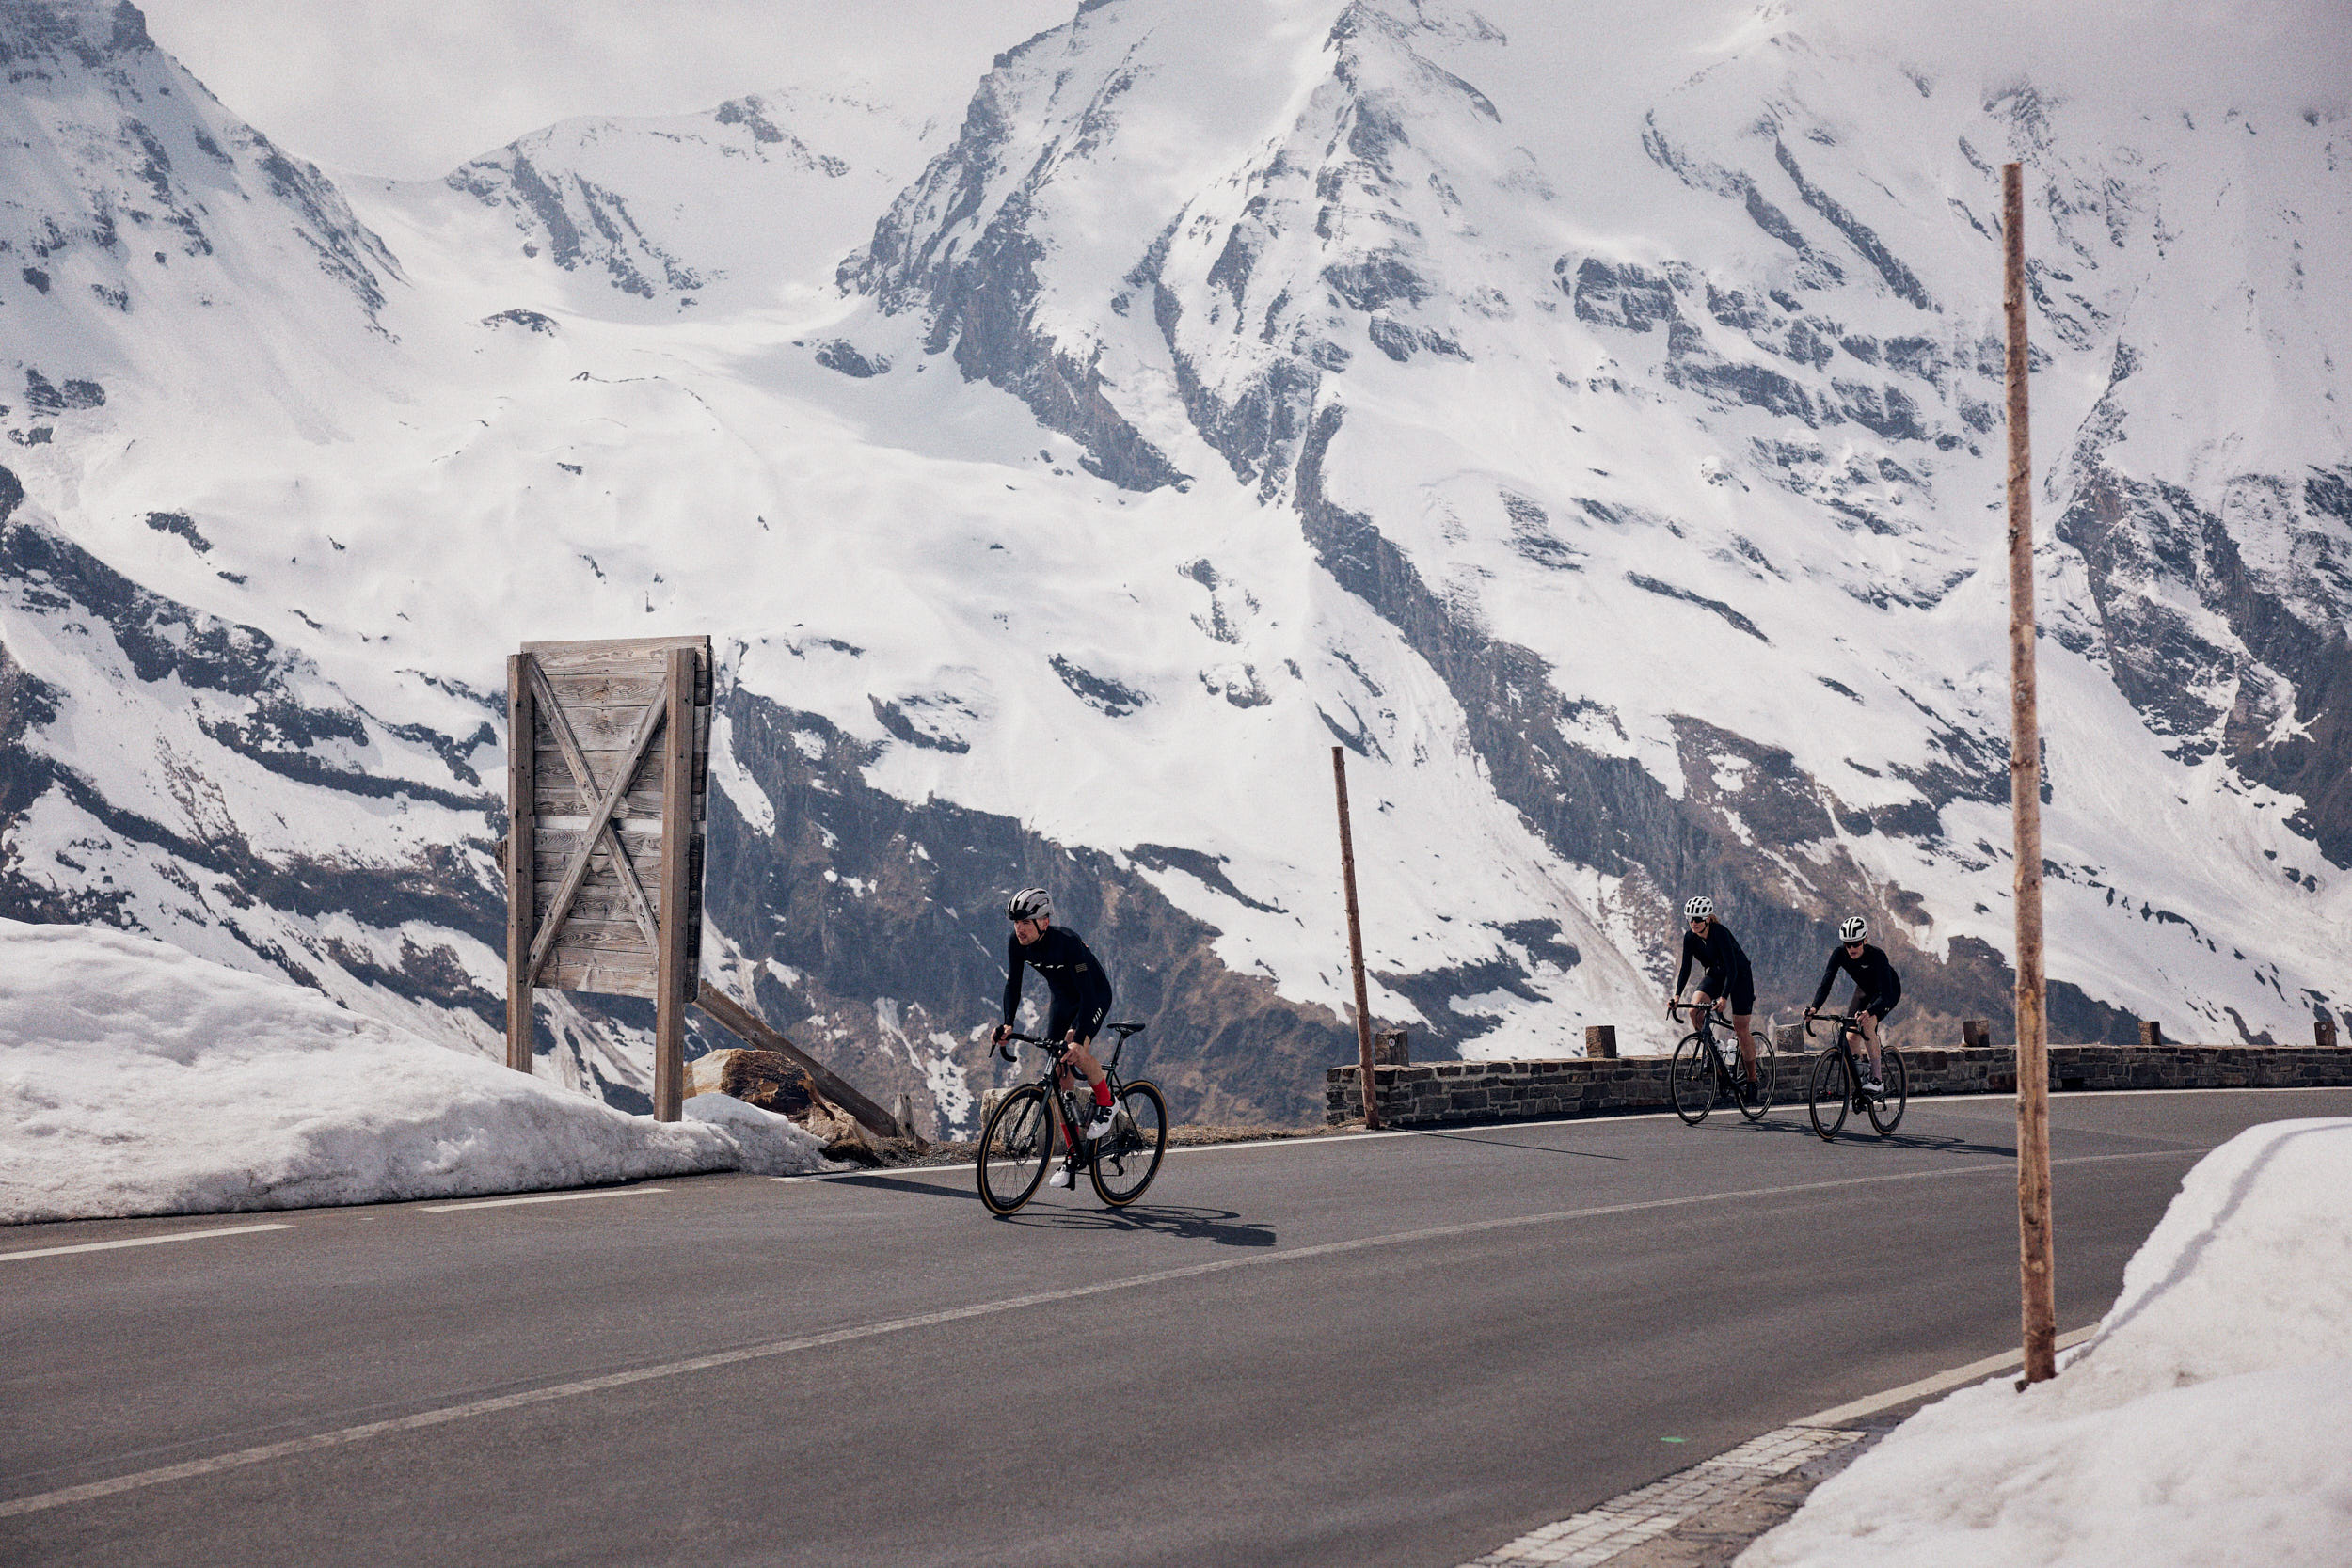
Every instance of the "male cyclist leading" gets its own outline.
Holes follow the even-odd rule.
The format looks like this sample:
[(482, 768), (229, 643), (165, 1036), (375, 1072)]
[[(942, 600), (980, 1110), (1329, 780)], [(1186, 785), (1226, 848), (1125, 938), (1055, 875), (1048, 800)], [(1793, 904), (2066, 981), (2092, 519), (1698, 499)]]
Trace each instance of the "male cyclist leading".
[[(1014, 895), (1005, 911), (1013, 925), (1007, 958), (1008, 977), (1003, 999), (1003, 1019), (993, 1038), (999, 1043), (1010, 1029), (1020, 1004), (1024, 966), (1036, 969), (1049, 984), (1050, 1006), (1043, 1037), (1071, 1042), (1057, 1077), (1063, 1085), (1072, 1066), (1083, 1072), (1092, 1087), (1096, 1114), (1081, 1133), (1089, 1141), (1108, 1134), (1114, 1124), (1113, 1100), (1107, 1077), (1088, 1048), (1113, 1002), (1113, 991), (1102, 964), (1074, 931), (1053, 927), (1050, 896), (1042, 888), (1026, 888)], [(1049, 1182), (1055, 1188), (1071, 1188), (1076, 1150), (1073, 1141), (1069, 1159), (1053, 1173)], [(1074, 1130), (1064, 1128), (1065, 1139), (1072, 1139)]]
[(1751, 1031), (1755, 989), (1749, 959), (1727, 926), (1715, 919), (1713, 898), (1703, 895), (1690, 898), (1684, 909), (1689, 927), (1682, 937), (1680, 965), (1669, 1006), (1678, 999), (1695, 961), (1702, 971), (1699, 990), (1693, 1000), (1702, 1013), (1716, 1001), (1728, 999), (1733, 1025), (1749, 1087), (1755, 1088), (1757, 1068), (1756, 1049)]
[(1807, 1021), (1816, 1016), (1841, 969), (1852, 976), (1856, 985), (1850, 1011), (1858, 1015), (1857, 1029), (1867, 1049), (1868, 1063), (1863, 1091), (1875, 1096), (1883, 1093), (1879, 1026), (1901, 998), (1900, 979), (1884, 951), (1867, 942), (1867, 923), (1859, 916), (1845, 918), (1839, 928), (1840, 946), (1834, 948), (1811, 1005), (1804, 1010)]

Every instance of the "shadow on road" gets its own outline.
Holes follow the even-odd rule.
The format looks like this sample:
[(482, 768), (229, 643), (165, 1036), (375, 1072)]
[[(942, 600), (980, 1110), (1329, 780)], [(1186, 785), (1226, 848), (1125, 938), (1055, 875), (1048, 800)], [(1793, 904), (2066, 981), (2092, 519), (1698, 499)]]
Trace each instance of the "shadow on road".
[(945, 1196), (979, 1202), (978, 1192), (973, 1187), (936, 1181), (922, 1181), (872, 1174), (830, 1177), (833, 1184), (856, 1187), (876, 1188), (931, 1196)]
[(1104, 1230), (1155, 1233), (1180, 1240), (1207, 1240), (1222, 1246), (1272, 1247), (1279, 1238), (1270, 1226), (1242, 1220), (1236, 1212), (1196, 1207), (1136, 1204), (1122, 1210), (1082, 1210), (1030, 1207), (1002, 1219), (1005, 1224), (1049, 1230)]

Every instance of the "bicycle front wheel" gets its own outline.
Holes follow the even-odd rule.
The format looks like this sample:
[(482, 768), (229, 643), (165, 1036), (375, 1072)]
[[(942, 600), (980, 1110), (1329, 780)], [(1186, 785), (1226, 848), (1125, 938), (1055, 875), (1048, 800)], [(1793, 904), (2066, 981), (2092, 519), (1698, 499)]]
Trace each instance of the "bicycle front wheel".
[(1670, 1094), (1676, 1114), (1688, 1125), (1695, 1126), (1704, 1120), (1713, 1106), (1719, 1085), (1712, 1046), (1695, 1031), (1686, 1037), (1677, 1045), (1669, 1065)]
[(1100, 1199), (1111, 1207), (1126, 1206), (1139, 1197), (1152, 1180), (1168, 1143), (1168, 1120), (1165, 1099), (1158, 1086), (1148, 1080), (1136, 1080), (1120, 1087), (1114, 1129), (1096, 1143), (1090, 1168), (1093, 1184)]
[(1032, 1196), (1044, 1177), (1054, 1150), (1046, 1095), (1037, 1085), (1025, 1085), (1007, 1096), (996, 1106), (984, 1130), (977, 1160), (979, 1195), (992, 1213), (1011, 1215)]
[(1853, 1089), (1844, 1052), (1835, 1050), (1822, 1055), (1816, 1064), (1811, 1074), (1809, 1100), (1809, 1115), (1815, 1132), (1825, 1141), (1834, 1139), (1845, 1121)]
[(1882, 1046), (1882, 1081), (1884, 1090), (1883, 1096), (1870, 1099), (1868, 1105), (1868, 1117), (1874, 1129), (1883, 1136), (1891, 1135), (1899, 1125), (1907, 1104), (1907, 1067), (1899, 1051), (1890, 1046)]
[(1744, 1083), (1740, 1085), (1740, 1109), (1741, 1116), (1752, 1122), (1760, 1120), (1772, 1104), (1775, 1093), (1777, 1070), (1777, 1056), (1770, 1026), (1756, 1033), (1756, 1082), (1752, 1091)]

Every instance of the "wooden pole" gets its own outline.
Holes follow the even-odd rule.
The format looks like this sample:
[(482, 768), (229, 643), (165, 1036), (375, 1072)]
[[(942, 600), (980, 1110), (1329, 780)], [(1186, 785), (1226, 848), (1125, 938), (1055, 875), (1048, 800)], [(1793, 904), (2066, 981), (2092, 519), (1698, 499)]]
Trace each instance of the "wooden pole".
[(507, 978), (506, 1066), (525, 1073), (532, 1071), (533, 988), (528, 963), (536, 923), (534, 823), (536, 721), (529, 654), (509, 657), (509, 779), (510, 828), (506, 848), (508, 974)]
[(2010, 601), (2010, 641), (2013, 736), (2010, 766), (2014, 827), (2015, 992), (2021, 1311), (2026, 1384), (2055, 1377), (2055, 1268), (2048, 1128), (2048, 1051), (2042, 934), (2042, 859), (2039, 808), (2041, 778), (2037, 701), (2032, 508), (2027, 387), (2028, 362), (2024, 270), (2022, 167), (2013, 162), (2003, 166), (2008, 464), (2007, 485)]
[(1342, 862), (1350, 949), (1356, 1023), (1359, 1048), (1359, 1069), (1366, 1129), (1376, 1130), (1380, 1125), (1375, 1090), (1374, 1059), (1348, 804), (1343, 747), (1335, 745), (1332, 749)]
[(692, 749), (698, 662), (692, 649), (674, 648), (667, 652), (663, 700), (668, 707), (662, 744), (662, 860), (659, 884), (657, 981), (653, 1101), (656, 1121), (676, 1121), (682, 1117), (684, 1012), (697, 987), (698, 976), (687, 973), (692, 949), (689, 923), (692, 918), (690, 875), (692, 825)]

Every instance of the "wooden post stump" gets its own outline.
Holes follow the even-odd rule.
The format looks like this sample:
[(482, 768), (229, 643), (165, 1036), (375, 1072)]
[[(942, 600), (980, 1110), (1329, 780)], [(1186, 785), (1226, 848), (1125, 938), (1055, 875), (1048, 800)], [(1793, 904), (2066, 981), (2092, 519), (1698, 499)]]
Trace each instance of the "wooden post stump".
[(2139, 1022), (2139, 1043), (2143, 1049), (2160, 1048), (2165, 1042), (2160, 1021), (2144, 1020)]
[(2338, 1037), (2337, 1025), (2333, 1019), (2320, 1018), (2314, 1020), (2314, 1042), (2318, 1049), (2333, 1049), (2337, 1046)]
[(1408, 1035), (1406, 1030), (1399, 1028), (1376, 1032), (1375, 1037), (1374, 1065), (1378, 1066), (1406, 1067), (1410, 1065)]
[(1962, 1042), (1963, 1049), (1988, 1049), (1991, 1043), (1988, 1020), (1963, 1020), (1962, 1026)]
[(1783, 1055), (1801, 1055), (1805, 1053), (1805, 1037), (1801, 1023), (1776, 1025), (1772, 1033), (1772, 1042), (1776, 1053)]
[(1585, 1029), (1585, 1053), (1588, 1060), (1616, 1060), (1618, 1056), (1615, 1029), (1613, 1025), (1593, 1025)]

